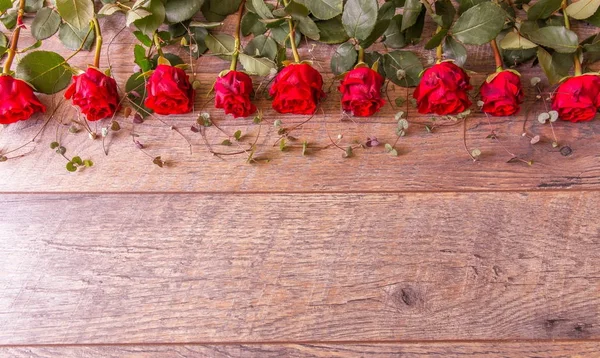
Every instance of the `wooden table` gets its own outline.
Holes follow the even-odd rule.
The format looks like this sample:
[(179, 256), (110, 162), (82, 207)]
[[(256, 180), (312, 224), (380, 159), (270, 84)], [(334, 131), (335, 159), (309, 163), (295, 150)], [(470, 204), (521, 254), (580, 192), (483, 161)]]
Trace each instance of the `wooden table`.
[[(526, 125), (524, 116), (488, 119), (476, 112), (466, 123), (466, 147), (483, 151), (475, 163), (463, 149), (463, 124), (435, 127), (432, 133), (415, 123), (398, 143), (399, 157), (386, 154), (382, 144), (395, 141), (395, 109), (388, 105), (373, 119), (342, 120), (335, 84), (322, 106), (324, 112), (293, 131), (296, 141), (280, 152), (275, 119), (290, 129), (308, 118), (275, 114), (263, 96), (257, 101), (265, 116), (262, 125), (226, 117), (209, 105), (205, 108), (224, 133), (243, 132), (242, 144), (228, 147), (219, 144), (228, 137), (213, 126), (205, 131), (212, 150), (235, 152), (258, 138), (257, 163), (247, 164), (245, 155), (212, 157), (202, 136), (189, 130), (197, 115), (178, 116), (133, 125), (131, 118), (119, 118), (122, 130), (110, 134), (105, 143), (110, 155), (105, 157), (100, 140), (91, 141), (85, 132), (69, 134), (69, 122), (77, 113), (64, 104), (55, 117), (66, 124), (51, 122), (24, 157), (0, 164), (2, 179), (0, 214), (0, 357), (195, 357), (339, 357), (435, 356), (450, 357), (600, 357), (600, 121), (577, 124), (558, 122), (553, 126), (561, 146), (552, 148), (552, 129), (536, 120), (544, 105), (535, 102)], [(122, 25), (121, 20), (106, 20), (113, 73), (121, 85), (132, 71), (132, 36), (127, 29), (113, 38)], [(4, 151), (29, 141), (43, 125), (42, 119), (3, 128), (0, 133), (0, 147)], [(199, 109), (217, 73), (229, 65), (217, 58), (205, 57), (194, 64), (202, 85), (196, 102)], [(475, 72), (472, 83), (481, 83), (491, 67), (488, 47), (471, 47), (467, 68)], [(328, 87), (332, 80), (327, 63), (335, 47), (303, 45), (300, 53), (323, 71)], [(71, 174), (65, 170), (66, 161), (47, 146), (56, 139), (67, 148), (67, 155), (93, 159), (95, 167)], [(339, 137), (341, 147), (376, 136), (382, 146), (355, 150), (352, 159), (336, 148), (317, 150)], [(541, 74), (537, 68), (522, 67), (524, 83)], [(410, 108), (409, 121), (423, 123), (430, 120)], [(507, 163), (511, 156), (505, 149), (535, 164)], [(522, 135), (524, 126), (527, 133), (541, 136), (541, 142), (533, 145)], [(404, 89), (389, 87), (390, 100), (407, 95)], [(88, 53), (76, 56), (75, 63), (82, 67), (91, 60)], [(54, 39), (43, 46), (68, 53)], [(151, 163), (156, 155), (167, 161), (163, 169)], [(130, 132), (144, 145), (144, 152), (135, 147)], [(528, 87), (526, 109), (534, 100), (533, 90)], [(302, 141), (309, 142), (307, 155), (302, 156)], [(494, 130), (501, 142), (486, 137)], [(91, 125), (99, 131), (106, 122)], [(423, 52), (425, 63), (433, 54)], [(559, 151), (568, 145), (573, 153)], [(50, 97), (43, 100), (53, 109)]]

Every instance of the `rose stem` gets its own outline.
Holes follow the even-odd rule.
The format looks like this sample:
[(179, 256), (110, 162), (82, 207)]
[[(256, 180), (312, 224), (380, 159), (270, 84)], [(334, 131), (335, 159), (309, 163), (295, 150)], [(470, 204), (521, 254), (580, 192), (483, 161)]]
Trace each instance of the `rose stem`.
[(94, 59), (94, 67), (99, 68), (100, 66), (100, 60), (103, 41), (101, 30), (98, 20), (96, 16), (94, 16), (93, 21), (94, 28), (96, 36), (95, 56)]
[[(568, 15), (566, 11), (567, 5), (567, 0), (562, 0), (561, 8), (563, 13), (565, 25), (565, 28), (569, 30), (571, 28), (569, 19)], [(577, 52), (574, 55), (574, 72), (576, 76), (582, 75), (582, 69), (581, 64), (579, 60)]]
[(20, 0), (18, 12), (17, 17), (17, 26), (15, 30), (11, 41), (11, 45), (8, 51), (8, 56), (4, 64), (3, 70), (3, 74), (9, 74), (11, 66), (17, 52), (19, 37), (21, 28), (23, 23), (22, 20), (24, 12), (26, 1), (24, 0)]
[[(443, 44), (441, 43), (437, 46), (436, 51), (436, 62), (439, 63), (443, 61)], [(438, 26), (436, 33), (436, 34), (443, 30), (441, 26)]]
[(495, 39), (491, 39), (490, 45), (493, 51), (496, 67), (496, 72), (500, 72), (503, 71), (503, 62), (500, 53), (497, 43)]
[[(295, 41), (295, 30), (292, 18), (288, 18), (289, 32), (289, 37), (292, 51), (294, 58), (295, 63), (299, 63), (300, 62), (300, 58), (298, 52)], [(285, 6), (289, 5), (287, 0), (283, 0), (284, 6)]]
[(158, 32), (154, 32), (153, 39), (158, 53), (160, 57), (164, 57), (164, 52), (163, 54), (162, 48), (160, 42), (161, 41), (158, 35)]
[(234, 32), (235, 44), (235, 48), (233, 53), (232, 58), (230, 69), (232, 71), (236, 71), (238, 59), (241, 46), (240, 36), (241, 26), (241, 22), (244, 10), (245, 0), (242, 0), (239, 7), (238, 12), (238, 16), (235, 33)]
[(358, 64), (363, 64), (364, 62), (364, 58), (365, 52), (363, 47), (359, 45), (358, 58)]

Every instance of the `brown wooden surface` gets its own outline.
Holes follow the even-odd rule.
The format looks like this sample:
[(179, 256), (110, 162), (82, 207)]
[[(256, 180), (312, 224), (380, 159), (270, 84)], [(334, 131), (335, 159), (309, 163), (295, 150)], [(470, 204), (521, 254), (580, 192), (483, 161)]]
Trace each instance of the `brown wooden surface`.
[(12, 217), (0, 223), (2, 262), (0, 284), (3, 288), (0, 344), (54, 344), (178, 342), (347, 340), (552, 339), (599, 338), (599, 273), (595, 258), (600, 255), (600, 231), (595, 220), (600, 193), (545, 193), (394, 194), (180, 195), (4, 195), (0, 218)]
[[(371, 120), (342, 121), (334, 83), (319, 115), (292, 133), (300, 140), (285, 154), (272, 145), (279, 139), (272, 124), (278, 118), (287, 126), (299, 124), (308, 117), (278, 115), (269, 108), (269, 101), (261, 96), (256, 103), (264, 112), (256, 164), (245, 164), (245, 157), (212, 157), (201, 137), (188, 130), (196, 115), (150, 120), (134, 127), (130, 119), (118, 118), (123, 130), (107, 141), (110, 156), (104, 156), (100, 140), (91, 141), (84, 132), (74, 135), (52, 122), (27, 156), (0, 164), (3, 181), (0, 198), (0, 356), (17, 357), (505, 357), (600, 357), (600, 264), (600, 226), (597, 219), (600, 200), (600, 122), (573, 124), (558, 122), (554, 126), (561, 145), (574, 150), (568, 157), (551, 147), (552, 129), (536, 122), (543, 103), (534, 104), (525, 128), (530, 135), (540, 134), (543, 142), (532, 146), (523, 134), (524, 112), (513, 118), (487, 119), (477, 112), (467, 120), (468, 147), (482, 149), (481, 161), (473, 162), (464, 150), (462, 124), (437, 128), (430, 135), (421, 124), (431, 120), (409, 109), (409, 134), (398, 142), (399, 158), (391, 157), (380, 147), (356, 151), (355, 158), (343, 159), (339, 150), (314, 150), (304, 158), (298, 146), (306, 139), (313, 148), (326, 146), (341, 133), (344, 145), (376, 136), (382, 143), (395, 141), (395, 109), (388, 105)], [(232, 120), (206, 105), (206, 94), (217, 73), (228, 66), (224, 61), (206, 56), (195, 64), (201, 84), (196, 111), (207, 111), (229, 135), (241, 128), (248, 144), (260, 129), (249, 120)], [(113, 72), (121, 85), (132, 71), (132, 37), (126, 29), (113, 41), (110, 51)], [(27, 142), (41, 128), (42, 120), (0, 128), (0, 149), (5, 151)], [(493, 68), (488, 47), (471, 47), (467, 64), (475, 85)], [(96, 166), (74, 174), (66, 172), (64, 160), (47, 147), (58, 137), (70, 154), (92, 159)], [(335, 46), (302, 44), (302, 56), (314, 59), (329, 87), (333, 80), (327, 62)], [(161, 155), (169, 164), (162, 170), (134, 146), (128, 134), (133, 129), (151, 156)], [(494, 129), (505, 147), (535, 165), (505, 163), (510, 157), (498, 143), (485, 138)], [(205, 133), (213, 149), (225, 152), (240, 149), (218, 145), (227, 137), (213, 127)], [(105, 20), (105, 38), (110, 39), (122, 26), (122, 20)], [(524, 83), (541, 74), (537, 68), (521, 67)], [(76, 112), (64, 105), (57, 115), (67, 124)], [(406, 96), (405, 89), (390, 87), (390, 100)], [(88, 53), (78, 55), (74, 63), (82, 67), (91, 60)], [(173, 124), (192, 144), (192, 154), (186, 141), (169, 128)], [(43, 46), (66, 53), (55, 40)], [(432, 60), (432, 52), (420, 51), (424, 64)], [(533, 101), (532, 88), (527, 88), (527, 108)], [(595, 30), (581, 27), (579, 33), (590, 36)], [(51, 98), (42, 98), (52, 108)]]
[(534, 358), (574, 358), (587, 357), (594, 358), (600, 356), (600, 342), (578, 341), (576, 342), (548, 342), (464, 343), (445, 342), (437, 343), (375, 344), (327, 344), (323, 343), (297, 344), (264, 344), (196, 345), (112, 346), (22, 347), (0, 348), (0, 355), (4, 354), (14, 358), (68, 357), (81, 358), (99, 357), (112, 358), (138, 358), (159, 357), (163, 358), (206, 357), (222, 358), (241, 357), (271, 358), (280, 357), (324, 358), (339, 357), (400, 357), (404, 358), (427, 357), (459, 358), (466, 357), (496, 358), (507, 357)]

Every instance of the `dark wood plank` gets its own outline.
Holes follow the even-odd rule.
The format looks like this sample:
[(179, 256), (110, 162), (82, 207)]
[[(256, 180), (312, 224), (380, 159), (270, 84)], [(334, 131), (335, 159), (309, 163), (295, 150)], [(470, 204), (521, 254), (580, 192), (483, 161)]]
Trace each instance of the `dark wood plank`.
[[(109, 156), (104, 155), (100, 140), (92, 141), (83, 131), (76, 135), (68, 134), (68, 123), (77, 116), (73, 109), (64, 104), (56, 117), (67, 125), (50, 124), (42, 137), (21, 152), (34, 151), (21, 158), (0, 164), (4, 180), (1, 192), (63, 191), (184, 191), (188, 192), (269, 191), (401, 191), (476, 190), (531, 190), (553, 188), (600, 189), (600, 121), (580, 124), (556, 123), (556, 132), (561, 146), (569, 146), (573, 152), (567, 157), (551, 146), (552, 129), (537, 123), (536, 116), (545, 107), (540, 103), (536, 104), (526, 127), (528, 134), (542, 136), (542, 143), (531, 146), (529, 138), (522, 136), (525, 111), (515, 118), (493, 119), (491, 126), (480, 112), (470, 117), (467, 127), (468, 149), (479, 148), (483, 153), (480, 162), (473, 163), (464, 149), (462, 125), (438, 128), (430, 135), (422, 124), (430, 122), (430, 117), (418, 115), (411, 107), (408, 120), (420, 123), (412, 125), (407, 136), (398, 142), (399, 158), (391, 157), (380, 147), (356, 151), (356, 158), (342, 160), (342, 151), (336, 148), (323, 151), (312, 150), (308, 157), (301, 155), (302, 142), (307, 140), (314, 149), (331, 145), (330, 137), (344, 136), (339, 144), (344, 147), (374, 136), (384, 144), (396, 141), (394, 116), (397, 110), (388, 105), (374, 118), (341, 122), (339, 98), (327, 63), (336, 46), (303, 44), (301, 50), (306, 58), (314, 57), (315, 64), (324, 74), (327, 87), (332, 89), (322, 106), (324, 112), (292, 134), (298, 139), (287, 152), (281, 153), (276, 143), (278, 136), (272, 124), (279, 118), (290, 128), (308, 117), (280, 115), (271, 110), (269, 100), (262, 97), (256, 103), (264, 112), (264, 124), (261, 128), (255, 157), (262, 160), (258, 165), (246, 165), (244, 156), (216, 158), (211, 155), (200, 135), (189, 131), (197, 115), (186, 115), (165, 119), (166, 125), (153, 118), (142, 125), (133, 125), (131, 119), (118, 118), (123, 129), (107, 141)], [(260, 130), (251, 120), (231, 120), (212, 108), (212, 103), (201, 109), (207, 100), (204, 95), (211, 87), (216, 74), (227, 67), (225, 61), (206, 55), (194, 63), (198, 78), (202, 83), (197, 100), (197, 111), (206, 110), (230, 136), (239, 128), (245, 135), (243, 147), (225, 147), (218, 145), (228, 137), (213, 127), (207, 130), (208, 142), (219, 152), (234, 152), (248, 147)], [(127, 28), (114, 40), (110, 50), (113, 72), (121, 85), (133, 70), (132, 56), (133, 38)], [(42, 127), (42, 120), (5, 127), (0, 133), (0, 151), (5, 152), (28, 142)], [(69, 156), (79, 155), (94, 160), (95, 167), (82, 173), (70, 174), (64, 168), (66, 161), (47, 147), (56, 140), (64, 144)], [(479, 72), (472, 75), (474, 84), (481, 83), (491, 69), (489, 47), (472, 47), (467, 68)], [(121, 20), (114, 18), (105, 23), (107, 39), (111, 39), (122, 26)], [(513, 153), (536, 163), (531, 167), (522, 163), (506, 164), (512, 156), (504, 151), (503, 146)], [(138, 134), (150, 157), (139, 151), (131, 139), (130, 132)], [(525, 84), (534, 76), (541, 76), (540, 70), (523, 67)], [(83, 67), (90, 61), (90, 53), (75, 56), (74, 64)], [(152, 158), (159, 155), (168, 162), (167, 168), (161, 169), (152, 164)], [(406, 90), (390, 86), (390, 98), (406, 97)], [(186, 141), (170, 129), (171, 125), (181, 130), (192, 144), (192, 155)], [(65, 51), (54, 38), (44, 44), (45, 48)], [(431, 51), (418, 50), (424, 62), (433, 60)], [(494, 130), (504, 144), (486, 138)], [(526, 88), (530, 104), (535, 94), (531, 88)], [(579, 30), (584, 35), (592, 32), (591, 26)], [(91, 125), (97, 132), (106, 122)], [(231, 31), (231, 18), (222, 31)], [(51, 98), (43, 98), (51, 106)]]
[(596, 357), (600, 356), (600, 342), (535, 342), (487, 343), (470, 342), (460, 343), (432, 343), (356, 344), (332, 344), (318, 343), (304, 344), (248, 345), (243, 344), (221, 345), (203, 345), (105, 346), (61, 347), (28, 347), (0, 348), (0, 354), (16, 358), (68, 357), (87, 358), (97, 357), (110, 358), (126, 358), (130, 357), (143, 358), (169, 358), (201, 357), (214, 358), (250, 357), (263, 358), (277, 357), (304, 358), (335, 357), (371, 357), (375, 358), (394, 357), (410, 358), (419, 357), (431, 357), (458, 358), (467, 357), (498, 358), (502, 357), (539, 358)]
[(0, 323), (0, 344), (44, 344), (205, 342), (383, 340), (578, 339), (600, 338), (599, 306), (600, 302), (600, 224), (596, 221), (600, 192), (538, 192), (526, 193), (368, 194), (272, 195), (252, 194), (216, 195), (116, 195), (2, 195), (0, 206)]

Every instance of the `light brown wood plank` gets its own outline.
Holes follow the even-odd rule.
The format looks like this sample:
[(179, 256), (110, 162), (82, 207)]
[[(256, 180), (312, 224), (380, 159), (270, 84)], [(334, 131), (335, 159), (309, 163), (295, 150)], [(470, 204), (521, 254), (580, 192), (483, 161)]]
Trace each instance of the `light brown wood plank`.
[[(464, 149), (462, 125), (440, 128), (429, 134), (423, 125), (414, 124), (398, 143), (399, 158), (389, 157), (382, 147), (355, 151), (356, 158), (342, 159), (342, 151), (336, 149), (314, 152), (307, 157), (301, 155), (302, 140), (317, 148), (332, 145), (329, 136), (335, 139), (341, 133), (344, 138), (339, 144), (344, 147), (358, 141), (364, 143), (367, 137), (377, 137), (382, 144), (396, 141), (394, 116), (397, 110), (388, 105), (374, 118), (342, 122), (335, 83), (322, 106), (325, 114), (316, 116), (311, 122), (291, 134), (299, 139), (287, 153), (281, 153), (275, 143), (279, 137), (272, 125), (277, 118), (290, 128), (308, 117), (280, 115), (271, 110), (269, 100), (261, 97), (256, 103), (265, 113), (255, 157), (270, 162), (247, 166), (244, 156), (216, 158), (211, 155), (200, 135), (189, 131), (197, 116), (191, 115), (168, 118), (165, 125), (153, 119), (134, 128), (131, 119), (118, 118), (123, 129), (107, 141), (110, 156), (104, 156), (100, 140), (91, 141), (84, 132), (74, 135), (68, 133), (68, 127), (51, 123), (42, 137), (21, 152), (33, 151), (24, 157), (0, 164), (3, 179), (2, 192), (61, 191), (144, 191), (195, 192), (262, 191), (286, 192), (293, 191), (408, 191), (469, 190), (531, 190), (553, 188), (600, 189), (600, 121), (581, 124), (556, 123), (556, 131), (560, 144), (572, 148), (573, 154), (565, 156), (551, 146), (552, 129), (537, 123), (536, 116), (545, 106), (537, 103), (526, 126), (531, 135), (541, 135), (542, 143), (533, 146), (522, 136), (524, 116), (492, 120), (492, 126), (482, 114), (474, 114), (468, 121), (467, 138), (469, 149), (478, 148), (484, 153), (479, 162), (473, 163)], [(133, 37), (127, 28), (115, 40), (110, 49), (113, 72), (121, 85), (133, 70), (132, 55)], [(0, 130), (0, 151), (5, 152), (28, 142), (42, 126), (42, 120), (9, 126)], [(194, 63), (202, 84), (197, 99), (197, 110), (206, 102), (205, 93), (209, 90), (217, 73), (227, 67), (226, 62), (208, 55)], [(260, 128), (248, 120), (243, 121), (226, 118), (210, 104), (204, 109), (230, 135), (240, 128), (246, 135), (244, 149), (253, 141)], [(83, 173), (71, 174), (64, 169), (66, 161), (48, 148), (49, 143), (56, 140), (64, 144), (68, 155), (92, 159), (96, 165)], [(328, 86), (333, 80), (327, 64), (336, 46), (303, 44), (301, 50), (306, 58), (314, 56), (315, 64), (323, 72)], [(467, 69), (481, 71), (473, 76), (473, 83), (481, 83), (490, 69), (490, 51), (487, 46), (471, 47)], [(225, 147), (218, 145), (227, 137), (213, 127), (207, 130), (208, 142), (219, 152), (239, 151), (240, 147)], [(122, 19), (104, 19), (105, 37), (110, 40), (122, 26)], [(75, 111), (64, 104), (56, 117), (67, 123), (76, 116)], [(506, 164), (511, 157), (502, 147), (525, 159), (535, 161), (532, 168), (523, 163)], [(132, 131), (138, 134), (150, 157), (137, 150), (129, 135)], [(527, 84), (532, 76), (541, 76), (539, 69), (525, 66), (523, 80)], [(408, 120), (424, 123), (431, 119), (427, 116), (420, 116), (411, 107)], [(168, 168), (161, 169), (152, 164), (151, 157), (160, 156), (169, 162)], [(44, 47), (66, 53), (56, 38), (44, 43)], [(405, 90), (390, 85), (390, 99), (407, 96)], [(75, 56), (74, 65), (84, 66), (90, 61), (90, 53)], [(192, 144), (192, 155), (187, 142), (170, 129), (170, 124), (182, 131)], [(432, 60), (432, 52), (415, 49), (425, 62)], [(502, 145), (486, 138), (493, 129), (501, 139)], [(593, 31), (592, 27), (582, 27), (579, 32), (585, 35)], [(532, 88), (526, 88), (530, 103), (534, 96)], [(222, 31), (231, 32), (231, 17)], [(91, 125), (99, 132), (104, 123)], [(43, 99), (51, 106), (51, 98)]]
[(106, 358), (118, 358), (137, 357), (141, 358), (196, 357), (219, 358), (246, 357), (266, 358), (275, 357), (305, 358), (334, 357), (372, 357), (376, 358), (393, 357), (438, 357), (453, 358), (470, 357), (493, 358), (508, 357), (531, 358), (538, 357), (551, 358), (600, 357), (600, 342), (579, 342), (542, 342), (480, 343), (476, 342), (454, 343), (449, 342), (376, 344), (369, 343), (359, 344), (329, 344), (321, 343), (299, 344), (254, 345), (240, 344), (224, 345), (124, 346), (42, 347), (30, 347), (0, 348), (0, 354), (16, 358), (68, 357), (79, 358), (101, 357)]
[(539, 192), (515, 193), (255, 195), (158, 195), (1, 195), (0, 212), (0, 344), (48, 344), (284, 341), (546, 339), (600, 339), (599, 305), (600, 301), (600, 224), (596, 221), (600, 192)]

